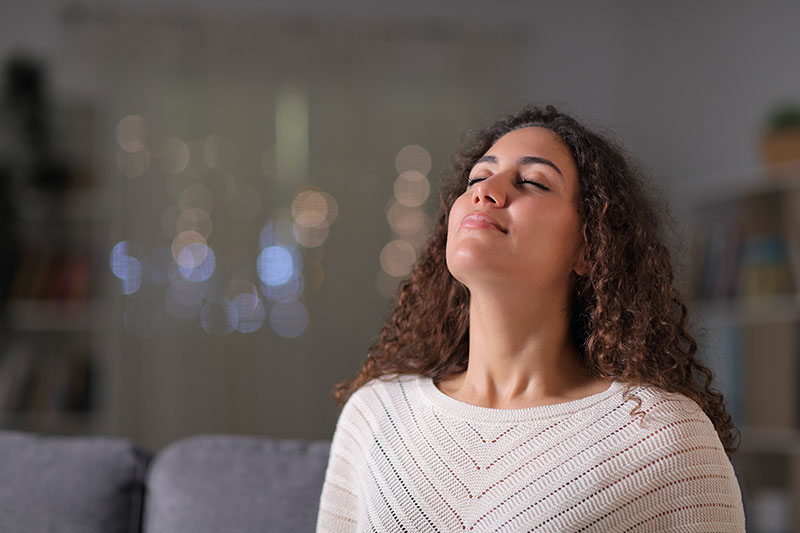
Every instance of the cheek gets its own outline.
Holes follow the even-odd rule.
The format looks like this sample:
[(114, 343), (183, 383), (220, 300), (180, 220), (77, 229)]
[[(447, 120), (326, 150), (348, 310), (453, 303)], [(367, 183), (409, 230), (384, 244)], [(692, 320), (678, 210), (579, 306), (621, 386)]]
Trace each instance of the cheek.
[(448, 219), (448, 227), (446, 243), (446, 259), (449, 263), (451, 253), (451, 249), (455, 233), (454, 221), (455, 217), (454, 214), (454, 210), (451, 209)]
[(451, 207), (448, 217), (448, 245), (450, 241), (450, 237), (454, 235), (457, 229), (458, 222), (461, 220), (466, 213), (464, 203), (464, 195), (459, 196)]
[(453, 247), (455, 243), (458, 224), (461, 219), (464, 215), (463, 207), (459, 201), (463, 197), (459, 197), (451, 208), (448, 218), (448, 227), (445, 254), (446, 264), (452, 275), (453, 273), (451, 266), (451, 262), (453, 254)]

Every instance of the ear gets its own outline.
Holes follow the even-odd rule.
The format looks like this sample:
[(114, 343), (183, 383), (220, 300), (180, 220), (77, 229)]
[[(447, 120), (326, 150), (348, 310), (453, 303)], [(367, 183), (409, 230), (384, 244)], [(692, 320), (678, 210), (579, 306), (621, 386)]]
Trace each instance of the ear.
[(586, 247), (584, 243), (580, 248), (578, 252), (578, 258), (573, 267), (573, 269), (577, 275), (581, 276), (585, 276), (587, 272), (587, 263), (585, 255)]

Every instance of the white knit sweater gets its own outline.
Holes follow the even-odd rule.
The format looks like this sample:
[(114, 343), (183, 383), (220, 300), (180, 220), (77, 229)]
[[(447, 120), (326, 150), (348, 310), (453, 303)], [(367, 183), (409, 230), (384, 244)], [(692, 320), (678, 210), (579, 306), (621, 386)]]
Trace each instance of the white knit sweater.
[(508, 410), (479, 407), (455, 399), (441, 392), (428, 377), (397, 376), (369, 382), (346, 402), (335, 429), (318, 515), (317, 532), (363, 531), (392, 532), (432, 531), (641, 532), (741, 532), (746, 528), (740, 492), (733, 470), (710, 420), (692, 400), (651, 387), (635, 387), (629, 392), (642, 401), (639, 415), (630, 415), (637, 403), (623, 397), (626, 385), (615, 381), (607, 391), (557, 405)]

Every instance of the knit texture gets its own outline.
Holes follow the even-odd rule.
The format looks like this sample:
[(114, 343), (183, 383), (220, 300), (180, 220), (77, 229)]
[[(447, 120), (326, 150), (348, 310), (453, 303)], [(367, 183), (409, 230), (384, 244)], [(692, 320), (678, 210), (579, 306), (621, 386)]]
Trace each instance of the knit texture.
[[(545, 532), (743, 532), (746, 524), (736, 476), (710, 420), (693, 400), (652, 387), (633, 387), (625, 397), (626, 385), (615, 381), (608, 390), (577, 400), (553, 405), (510, 410), (479, 407), (455, 399), (441, 392), (428, 377), (395, 376), (373, 380), (354, 393), (345, 405), (336, 426), (318, 514), (317, 532), (367, 531), (388, 532), (526, 531)], [(637, 405), (633, 396), (642, 401), (635, 415), (630, 414)]]

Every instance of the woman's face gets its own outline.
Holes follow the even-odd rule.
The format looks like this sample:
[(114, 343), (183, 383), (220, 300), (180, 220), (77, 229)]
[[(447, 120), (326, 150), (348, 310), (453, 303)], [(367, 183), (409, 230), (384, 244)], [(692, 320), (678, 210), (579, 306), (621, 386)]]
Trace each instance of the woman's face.
[(449, 214), (446, 254), (447, 265), (453, 276), (472, 290), (486, 282), (494, 286), (499, 283), (521, 289), (528, 287), (538, 292), (562, 290), (568, 288), (570, 271), (585, 272), (581, 257), (583, 241), (579, 211), (579, 188), (576, 165), (566, 145), (555, 133), (540, 127), (527, 127), (506, 133), (480, 158), (471, 170), (465, 192), (456, 199)]

